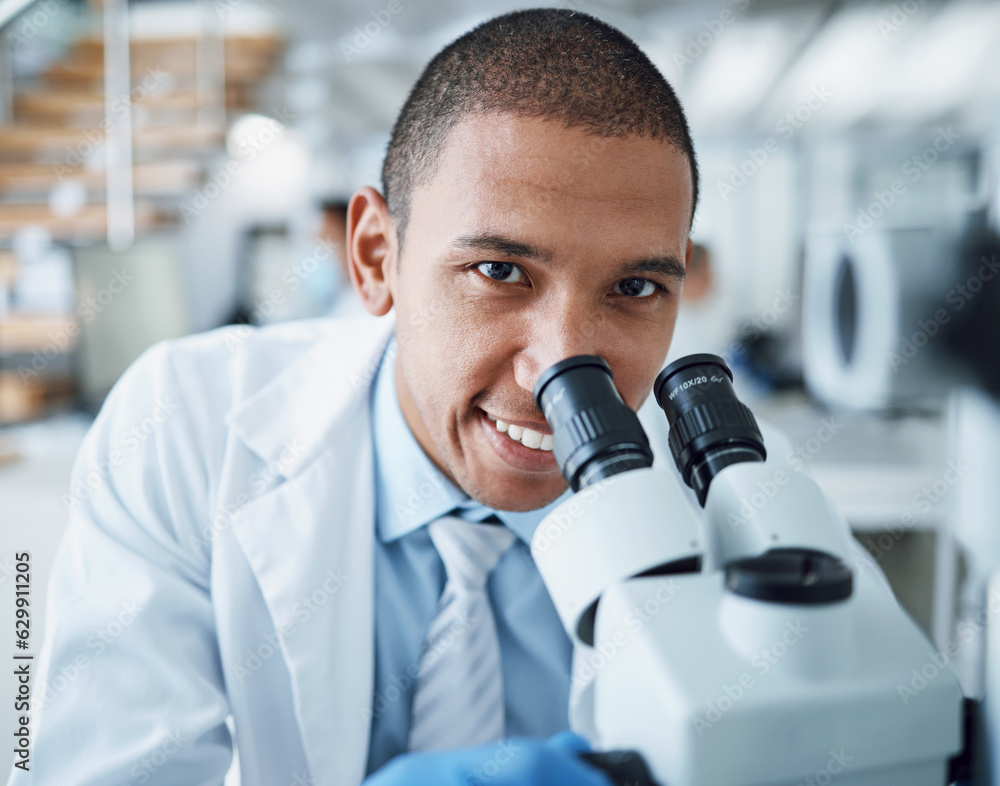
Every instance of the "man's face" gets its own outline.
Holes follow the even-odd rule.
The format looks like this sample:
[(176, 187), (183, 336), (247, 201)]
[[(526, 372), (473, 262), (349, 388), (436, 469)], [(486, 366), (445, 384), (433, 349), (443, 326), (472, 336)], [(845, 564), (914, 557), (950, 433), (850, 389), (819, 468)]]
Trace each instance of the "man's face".
[(537, 377), (557, 361), (579, 354), (601, 355), (610, 365), (617, 388), (628, 406), (638, 409), (649, 393), (670, 345), (687, 254), (692, 185), (688, 162), (678, 148), (642, 137), (602, 138), (549, 121), (495, 114), (468, 118), (452, 129), (433, 180), (413, 192), (402, 257), (385, 272), (396, 315), (398, 396), (405, 419), (428, 456), (468, 494), (490, 508), (517, 511), (539, 509), (567, 489), (552, 452), (527, 447), (497, 429), (495, 419), (552, 434), (531, 396)]

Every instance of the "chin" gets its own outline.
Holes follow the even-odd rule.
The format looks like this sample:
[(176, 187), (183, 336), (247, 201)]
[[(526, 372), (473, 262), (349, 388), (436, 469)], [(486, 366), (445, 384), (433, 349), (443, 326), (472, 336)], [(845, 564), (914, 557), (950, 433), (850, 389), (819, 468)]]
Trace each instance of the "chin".
[(513, 477), (506, 481), (489, 483), (479, 487), (483, 493), (475, 497), (483, 504), (494, 509), (515, 512), (525, 512), (539, 509), (549, 504), (559, 497), (566, 490), (567, 485), (561, 475), (554, 474), (543, 479), (528, 482), (522, 477)]

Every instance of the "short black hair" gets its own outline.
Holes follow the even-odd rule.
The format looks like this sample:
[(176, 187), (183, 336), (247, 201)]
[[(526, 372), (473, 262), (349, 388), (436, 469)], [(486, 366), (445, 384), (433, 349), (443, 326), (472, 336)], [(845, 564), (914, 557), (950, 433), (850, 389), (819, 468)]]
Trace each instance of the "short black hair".
[(565, 9), (542, 8), (509, 13), (484, 22), (450, 44), (431, 60), (412, 89), (394, 125), (382, 169), (382, 190), (402, 242), (413, 190), (431, 180), (451, 128), (470, 115), (497, 113), (561, 121), (568, 127), (579, 126), (600, 137), (647, 136), (677, 146), (689, 160), (693, 186), (692, 219), (698, 198), (698, 172), (693, 145), (683, 109), (673, 89), (635, 42), (615, 28), (587, 14)]

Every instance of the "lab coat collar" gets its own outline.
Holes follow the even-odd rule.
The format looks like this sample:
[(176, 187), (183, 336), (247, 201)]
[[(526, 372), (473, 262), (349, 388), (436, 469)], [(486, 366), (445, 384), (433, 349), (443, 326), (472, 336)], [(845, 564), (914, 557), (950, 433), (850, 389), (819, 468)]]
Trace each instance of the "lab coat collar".
[[(385, 317), (375, 318), (367, 314), (343, 320), (335, 319), (315, 323), (323, 324), (326, 334), (268, 383), (235, 408), (227, 417), (227, 423), (236, 435), (272, 468), (274, 474), (290, 479), (296, 476), (328, 445), (335, 441), (358, 408), (367, 404), (367, 393), (376, 372), (381, 354), (394, 328), (394, 311)], [(273, 346), (257, 347), (253, 341), (248, 341), (243, 362), (248, 369), (255, 365), (257, 352), (274, 352)]]
[(366, 416), (348, 419), (339, 436), (351, 449), (331, 444), (312, 461), (302, 464), (296, 475), (247, 504), (233, 517), (232, 530), (258, 583), (288, 667), (295, 717), (312, 782), (318, 786), (356, 786), (365, 776), (374, 684), (374, 502), (369, 490), (373, 484), (372, 447)]
[[(322, 320), (300, 328), (315, 342), (298, 358), (285, 366), (283, 355), (301, 344), (293, 326), (293, 341), (246, 341), (241, 384), (253, 385), (253, 376), (269, 368), (278, 368), (277, 376), (236, 407), (228, 419), (233, 435), (273, 468), (276, 485), (241, 507), (232, 520), (232, 530), (259, 585), (289, 669), (295, 716), (312, 779), (317, 786), (356, 786), (365, 776), (374, 684), (374, 462), (368, 406), (371, 381), (394, 321), (365, 317), (358, 321)], [(314, 340), (313, 330), (325, 331)]]

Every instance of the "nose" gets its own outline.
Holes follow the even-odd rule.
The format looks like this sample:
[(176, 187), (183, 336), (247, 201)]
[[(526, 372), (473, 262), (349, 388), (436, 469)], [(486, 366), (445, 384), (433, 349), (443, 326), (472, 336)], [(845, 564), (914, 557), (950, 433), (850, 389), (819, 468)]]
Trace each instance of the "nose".
[(520, 387), (532, 394), (536, 382), (543, 372), (559, 361), (578, 355), (601, 355), (599, 343), (599, 326), (592, 313), (580, 304), (567, 301), (536, 315), (532, 321), (533, 328), (525, 345), (514, 357), (514, 368), (515, 380)]

